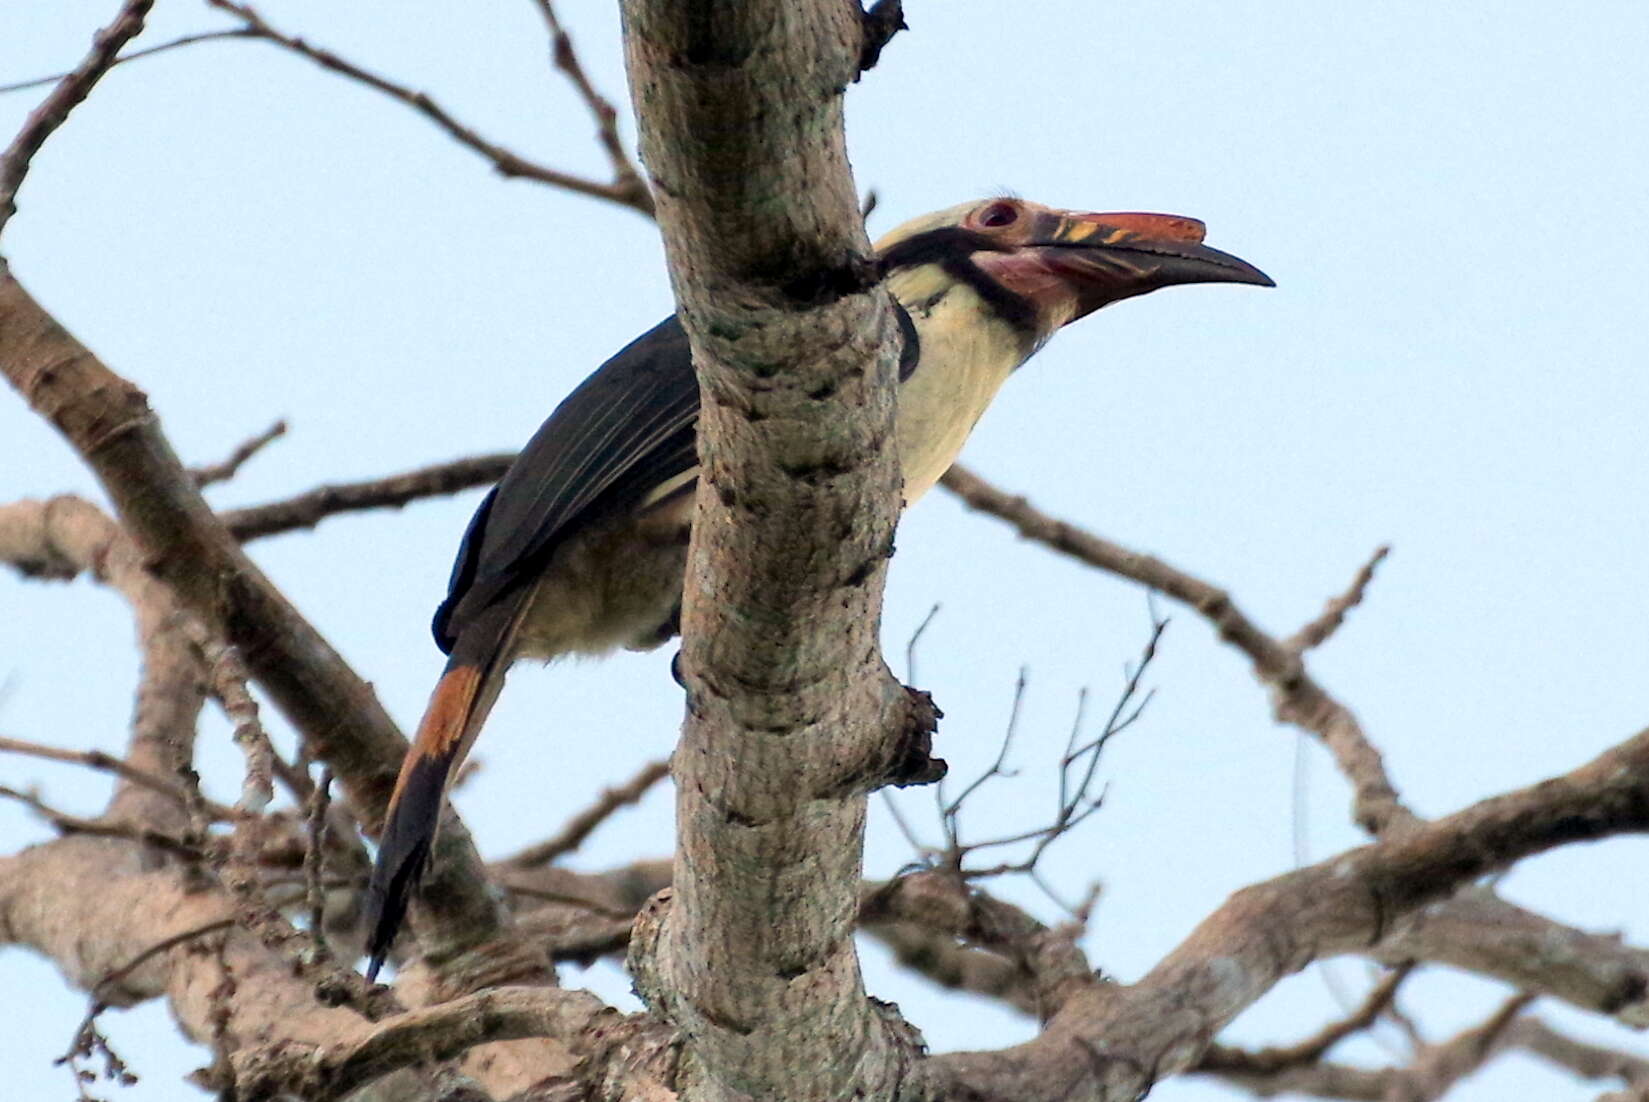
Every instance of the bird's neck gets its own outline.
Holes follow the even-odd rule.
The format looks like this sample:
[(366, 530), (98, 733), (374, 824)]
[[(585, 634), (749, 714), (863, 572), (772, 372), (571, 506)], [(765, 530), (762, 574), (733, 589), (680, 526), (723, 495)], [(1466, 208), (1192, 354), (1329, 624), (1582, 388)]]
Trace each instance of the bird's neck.
[(969, 284), (959, 281), (935, 263), (901, 270), (888, 277), (889, 289), (909, 313), (920, 339), (920, 359), (899, 394), (898, 434), (906, 504), (913, 503), (937, 482), (959, 455), (973, 427), (1009, 375), (1037, 349), (1036, 336), (1006, 322)]

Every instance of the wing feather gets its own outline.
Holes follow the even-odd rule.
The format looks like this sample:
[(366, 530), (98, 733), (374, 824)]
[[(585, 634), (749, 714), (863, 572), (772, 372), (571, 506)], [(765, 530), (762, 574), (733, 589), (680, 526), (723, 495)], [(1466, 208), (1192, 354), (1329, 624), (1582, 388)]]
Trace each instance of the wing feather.
[[(560, 542), (591, 519), (639, 504), (658, 486), (695, 468), (699, 393), (688, 340), (679, 320), (672, 315), (613, 356), (566, 398), (535, 433), (497, 487), (480, 504), (463, 539), (444, 600), (436, 612), (433, 627), (437, 644), (448, 653), (466, 624), (515, 592), (527, 592)], [(915, 369), (920, 347), (914, 325), (904, 309), (895, 304), (902, 342), (899, 376), (902, 383)]]
[(587, 519), (640, 502), (655, 486), (696, 466), (696, 432), (699, 398), (687, 337), (674, 315), (620, 351), (580, 385), (551, 414), (478, 509), (460, 547), (446, 597), (435, 615), (434, 634), (443, 651), (449, 651), (468, 620), (514, 591), (531, 586), (560, 542)]

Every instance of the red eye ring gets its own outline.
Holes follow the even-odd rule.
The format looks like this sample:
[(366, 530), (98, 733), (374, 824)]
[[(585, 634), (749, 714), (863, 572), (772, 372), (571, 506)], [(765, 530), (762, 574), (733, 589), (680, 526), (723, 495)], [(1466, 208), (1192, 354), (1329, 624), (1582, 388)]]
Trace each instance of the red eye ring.
[(1019, 216), (1019, 212), (1015, 204), (1005, 201), (999, 201), (982, 210), (977, 217), (978, 224), (987, 228), (1000, 228), (1013, 224)]

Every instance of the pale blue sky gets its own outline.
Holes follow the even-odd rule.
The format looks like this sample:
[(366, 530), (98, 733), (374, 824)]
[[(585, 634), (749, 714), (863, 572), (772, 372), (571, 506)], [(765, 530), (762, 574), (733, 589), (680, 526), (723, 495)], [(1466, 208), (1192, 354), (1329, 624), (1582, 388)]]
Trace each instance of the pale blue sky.
[[(1640, 3), (1291, 3), (906, 0), (911, 27), (849, 96), (850, 143), (859, 184), (882, 195), (871, 230), (1002, 187), (1057, 206), (1175, 211), (1207, 220), (1210, 241), (1267, 269), (1279, 288), (1186, 287), (1115, 307), (1059, 336), (1006, 390), (965, 453), (974, 468), (1049, 509), (1223, 584), (1268, 628), (1292, 631), (1383, 541), (1396, 546), (1369, 600), (1313, 666), (1363, 720), (1411, 804), (1431, 815), (1574, 766), (1649, 720), (1649, 621), (1644, 294), (1649, 282), (1649, 8)], [(521, 182), (504, 182), (408, 112), (262, 45), (229, 41), (116, 70), (37, 160), (5, 242), (18, 276), (111, 366), (144, 386), (186, 459), (212, 461), (280, 415), (293, 431), (213, 498), (232, 505), (522, 442), (568, 388), (670, 306), (654, 228), (638, 216)], [(1152, 678), (1157, 700), (1106, 760), (1110, 806), (1052, 853), (1051, 872), (1074, 892), (1095, 876), (1108, 886), (1087, 946), (1096, 966), (1133, 979), (1236, 887), (1290, 868), (1292, 733), (1272, 725), (1264, 692), (1194, 616), (1176, 611)], [(1019, 667), (1031, 671), (1015, 781), (999, 785), (969, 824), (979, 834), (1034, 822), (1079, 686), (1109, 701), (1148, 627), (1143, 593), (1026, 545), (937, 492), (902, 525), (885, 618), (892, 653), (936, 601), (945, 606), (922, 646), (920, 680), (946, 710), (939, 751), (966, 777), (993, 756)], [(548, 831), (600, 788), (670, 747), (680, 710), (664, 652), (517, 673), (478, 750), (486, 768), (457, 798), (486, 852), (497, 854)], [(587, 116), (547, 65), (532, 4), (268, 2), (268, 18), (436, 95), (465, 121), (554, 165), (603, 173)], [(475, 494), (256, 544), (255, 556), (410, 726), (440, 665), (424, 628)], [(118, 752), (130, 709), (134, 665), (126, 609), (107, 591), (0, 579), (0, 732)], [(1575, 848), (1519, 867), (1504, 892), (1564, 920), (1649, 941), (1642, 839)], [(39, 960), (0, 949), (0, 990), (30, 992), (31, 1013), (7, 1031), (0, 1053), (20, 1098), (68, 1097), (73, 1087), (48, 1059), (63, 1049), (84, 1007)], [(0, 82), (67, 67), (117, 5), (111, 0), (7, 0), (0, 8)], [(62, 443), (15, 400), (0, 400), (0, 500), (96, 489)], [(1029, 1022), (892, 977), (870, 951), (872, 990), (898, 1001), (938, 1048), (997, 1045), (1030, 1034)], [(144, 1082), (117, 1096), (135, 1102), (179, 1097), (176, 1076), (198, 1064), (155, 1004), (105, 1021)], [(1323, 981), (1312, 972), (1285, 984), (1229, 1032), (1248, 1043), (1294, 1038), (1335, 1012)], [(594, 868), (668, 850), (671, 802), (663, 791), (598, 834), (575, 861)], [(1434, 974), (1407, 998), (1435, 1037), (1476, 1021), (1503, 996), (1493, 985)], [(564, 0), (562, 10), (595, 81), (624, 101), (614, 4)], [(1601, 1090), (1512, 1059), (1450, 1097), (1590, 1100)], [(1355, 843), (1343, 787), (1313, 751), (1308, 831), (1315, 856)], [(100, 807), (107, 785), (74, 770), (10, 758), (0, 773), (80, 812)], [(215, 793), (233, 797), (236, 759), (214, 717), (201, 756)], [(196, 3), (164, 0), (144, 42), (215, 24)], [(878, 812), (868, 869), (890, 873), (909, 852)], [(8, 804), (0, 807), (4, 851), (48, 833)], [(1644, 1040), (1555, 1008), (1556, 1022), (1648, 1052)], [(1176, 1102), (1232, 1097), (1207, 1083), (1166, 1082), (1152, 1096)], [(9, 136), (39, 93), (0, 97), (0, 128)], [(611, 996), (625, 981), (600, 968), (589, 979)], [(915, 818), (931, 819), (919, 792), (901, 797)], [(1001, 890), (1056, 917), (1030, 890)]]

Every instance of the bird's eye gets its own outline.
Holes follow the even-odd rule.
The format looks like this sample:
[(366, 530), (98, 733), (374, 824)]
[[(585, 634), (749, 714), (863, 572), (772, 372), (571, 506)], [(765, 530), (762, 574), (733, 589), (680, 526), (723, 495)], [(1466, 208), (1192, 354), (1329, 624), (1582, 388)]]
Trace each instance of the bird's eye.
[(1013, 204), (1006, 202), (998, 202), (992, 204), (979, 214), (978, 221), (980, 225), (989, 228), (998, 228), (1010, 225), (1017, 220), (1019, 212)]

